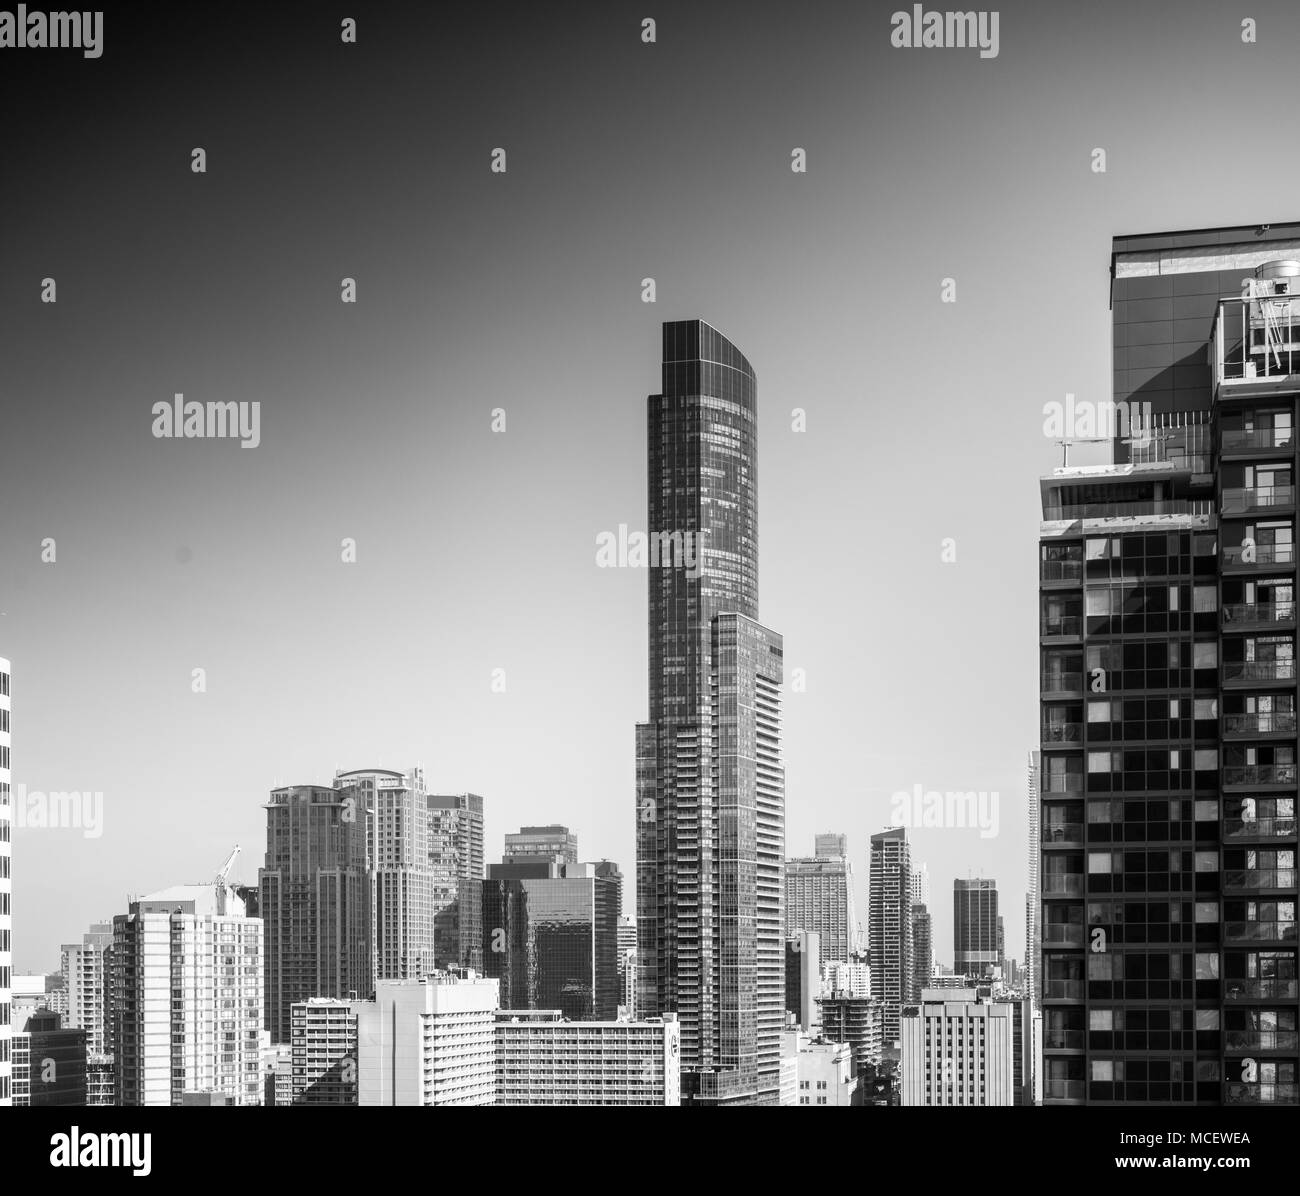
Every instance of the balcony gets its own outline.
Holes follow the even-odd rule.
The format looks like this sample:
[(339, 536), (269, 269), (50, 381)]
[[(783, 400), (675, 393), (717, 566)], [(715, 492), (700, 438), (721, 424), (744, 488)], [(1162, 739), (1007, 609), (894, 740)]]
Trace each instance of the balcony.
[(1069, 874), (1047, 875), (1042, 878), (1042, 895), (1047, 896), (1081, 896), (1084, 891), (1084, 878), (1082, 874), (1071, 873)]
[(1077, 822), (1057, 823), (1042, 826), (1040, 834), (1040, 842), (1047, 846), (1075, 845), (1084, 843), (1084, 824)]
[(1226, 1105), (1262, 1105), (1266, 1104), (1293, 1105), (1300, 1102), (1300, 1086), (1295, 1083), (1229, 1083), (1227, 1086)]
[(1225, 1035), (1225, 1046), (1227, 1051), (1272, 1051), (1293, 1052), (1297, 1051), (1297, 1035), (1296, 1031), (1276, 1030), (1226, 1030)]
[(1085, 1033), (1081, 1030), (1055, 1029), (1043, 1029), (1043, 1045), (1046, 1050), (1083, 1050), (1085, 1046)]
[(1292, 816), (1286, 817), (1264, 817), (1249, 821), (1230, 820), (1225, 828), (1225, 838), (1236, 839), (1271, 839), (1294, 838), (1296, 834), (1296, 819)]
[(1248, 431), (1242, 430), (1225, 430), (1221, 437), (1221, 452), (1225, 454), (1249, 453), (1258, 450), (1275, 450), (1282, 449), (1293, 450), (1295, 444), (1292, 429), (1261, 428)]
[(1082, 793), (1083, 789), (1083, 773), (1067, 773), (1045, 777), (1042, 796), (1046, 797), (1069, 794)]
[(1297, 715), (1293, 712), (1254, 713), (1230, 714), (1224, 716), (1224, 730), (1226, 735), (1255, 735), (1279, 733), (1295, 733), (1297, 729)]
[(1298, 985), (1296, 978), (1264, 978), (1262, 979), (1230, 980), (1226, 982), (1226, 999), (1231, 1000), (1276, 1000), (1297, 999)]
[(1225, 889), (1248, 890), (1275, 889), (1293, 889), (1297, 882), (1297, 870), (1293, 868), (1274, 868), (1272, 869), (1248, 869), (1228, 870), (1223, 873), (1223, 884)]
[(1079, 722), (1062, 723), (1049, 724), (1041, 727), (1041, 742), (1046, 743), (1081, 743), (1083, 724)]
[(1253, 625), (1273, 624), (1295, 622), (1295, 603), (1291, 601), (1262, 603), (1229, 603), (1222, 606), (1222, 622), (1225, 628)]
[(1272, 681), (1293, 681), (1296, 677), (1294, 660), (1273, 660), (1269, 661), (1225, 661), (1222, 666), (1223, 681), (1267, 682)]
[(1161, 516), (1210, 516), (1215, 514), (1215, 506), (1212, 500), (1167, 499), (1140, 501), (1043, 506), (1043, 521), (1069, 521), (1085, 519), (1098, 519)]
[(1292, 785), (1296, 783), (1296, 766), (1293, 762), (1282, 764), (1225, 766), (1223, 770), (1223, 782), (1225, 786)]
[(1083, 676), (1081, 672), (1060, 672), (1062, 673), (1045, 674), (1040, 677), (1040, 687), (1042, 694), (1060, 694), (1081, 693), (1083, 688)]
[(1064, 946), (1083, 947), (1085, 936), (1083, 924), (1058, 923), (1043, 925), (1042, 930), (1042, 941), (1045, 946)]
[(1294, 942), (1297, 938), (1297, 923), (1290, 921), (1259, 921), (1255, 922), (1229, 922), (1225, 924), (1224, 934), (1227, 939), (1239, 942)]
[(1070, 581), (1078, 581), (1082, 579), (1083, 573), (1082, 561), (1074, 560), (1040, 561), (1040, 579), (1045, 582)]
[(1215, 399), (1263, 394), (1295, 388), (1294, 375), (1300, 371), (1300, 296), (1273, 293), (1283, 282), (1270, 279), (1253, 280), (1256, 295), (1224, 297), (1219, 301), (1208, 347)]
[(1225, 516), (1241, 514), (1251, 511), (1293, 506), (1295, 502), (1295, 487), (1288, 485), (1276, 486), (1236, 488), (1225, 488), (1222, 493), (1221, 512)]
[(1040, 625), (1040, 637), (1045, 638), (1066, 636), (1079, 638), (1083, 632), (1083, 617), (1078, 615), (1043, 616)]
[(1295, 565), (1294, 544), (1262, 544), (1250, 550), (1253, 559), (1247, 560), (1243, 559), (1247, 549), (1240, 545), (1225, 547), (1223, 553), (1225, 569), (1252, 569)]
[(1085, 1093), (1085, 1082), (1081, 1080), (1062, 1080), (1049, 1078), (1044, 1080), (1044, 1098), (1054, 1100), (1083, 1100)]

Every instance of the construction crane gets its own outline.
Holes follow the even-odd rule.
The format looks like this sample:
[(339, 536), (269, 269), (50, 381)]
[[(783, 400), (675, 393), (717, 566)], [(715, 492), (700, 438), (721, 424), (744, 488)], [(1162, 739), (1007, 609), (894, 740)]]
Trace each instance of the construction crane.
[(216, 875), (213, 882), (216, 889), (217, 907), (219, 915), (227, 913), (228, 899), (232, 892), (227, 879), (240, 852), (240, 845), (235, 845), (225, 862)]

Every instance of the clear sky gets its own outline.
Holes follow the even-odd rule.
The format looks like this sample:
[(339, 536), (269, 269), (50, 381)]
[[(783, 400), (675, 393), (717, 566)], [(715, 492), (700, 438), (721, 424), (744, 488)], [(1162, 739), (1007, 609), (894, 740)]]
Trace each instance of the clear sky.
[[(746, 353), (759, 378), (760, 618), (785, 636), (787, 668), (806, 671), (806, 691), (785, 695), (788, 854), (811, 854), (814, 832), (847, 831), (864, 909), (868, 836), (889, 822), (891, 793), (912, 788), (998, 792), (1000, 830), (922, 829), (912, 842), (932, 873), (936, 957), (951, 963), (952, 878), (980, 874), (999, 880), (1011, 953), (1023, 951), (1025, 756), (1037, 741), (1036, 588), (1037, 477), (1060, 460), (1042, 425), (1045, 402), (1109, 397), (1108, 256), (1113, 235), (1297, 218), (1281, 201), (1297, 187), (1286, 126), (1261, 89), (1291, 76), (1300, 39), (1300, 9), (1253, 3), (1259, 43), (1244, 46), (1235, 7), (1202, 3), (1002, 4), (999, 55), (890, 47), (890, 4), (663, 3), (460, 10), (450, 24), (438, 6), (364, 9), (354, 47), (321, 8), (149, 7), (106, 13), (103, 58), (50, 51), (6, 51), (0, 143), (0, 652), (12, 660), (14, 782), (30, 789), (103, 792), (103, 835), (19, 828), (13, 842), (17, 970), (55, 969), (60, 946), (143, 891), (211, 876), (236, 842), (245, 848), (234, 877), (255, 879), (271, 787), (330, 780), (336, 768), (423, 766), (431, 789), (485, 795), (489, 860), (520, 823), (566, 822), (585, 857), (615, 858), (634, 884), (634, 724), (646, 715), (646, 573), (595, 567), (597, 533), (645, 524), (645, 396), (657, 390), (661, 320), (703, 317)], [(151, 408), (179, 391), (189, 399), (261, 403), (261, 445), (154, 439)], [(653, 12), (658, 42), (642, 44), (640, 19)], [(42, 278), (57, 279), (57, 304), (40, 303)], [(340, 303), (342, 278), (356, 278), (358, 303)], [(193, 147), (207, 150), (207, 174), (190, 172)], [(505, 174), (488, 169), (494, 147), (507, 150)], [(357, 563), (340, 561), (343, 538), (356, 538)]]

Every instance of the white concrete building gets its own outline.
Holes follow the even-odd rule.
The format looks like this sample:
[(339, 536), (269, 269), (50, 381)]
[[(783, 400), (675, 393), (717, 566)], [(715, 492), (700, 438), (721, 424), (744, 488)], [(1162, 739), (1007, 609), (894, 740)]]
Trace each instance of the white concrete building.
[(901, 1103), (905, 1106), (976, 1106), (1013, 1104), (1017, 1083), (1014, 1041), (1019, 1004), (978, 999), (975, 988), (956, 990), (924, 989), (920, 1003), (904, 1006), (901, 1022)]
[(80, 943), (66, 944), (61, 947), (61, 968), (67, 996), (67, 1007), (64, 1019), (64, 1027), (85, 1030), (88, 1054), (100, 1055), (107, 1051), (107, 980), (105, 968), (105, 952), (114, 939), (112, 922), (92, 924)]
[(496, 1014), (497, 1103), (503, 1105), (680, 1106), (680, 1025), (674, 1015), (640, 1021), (563, 1021), (558, 1010), (502, 1010)]
[(460, 977), (437, 973), (423, 979), (379, 981), (374, 1001), (357, 1001), (358, 1096), (361, 1106), (494, 1105), (496, 1074), (495, 1015), (498, 1005), (498, 980), (472, 976)]

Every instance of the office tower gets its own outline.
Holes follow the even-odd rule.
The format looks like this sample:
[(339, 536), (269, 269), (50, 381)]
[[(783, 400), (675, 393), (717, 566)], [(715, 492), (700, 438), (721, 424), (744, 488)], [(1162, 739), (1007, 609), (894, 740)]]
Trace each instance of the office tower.
[(67, 1009), (63, 1024), (65, 1028), (85, 1030), (86, 1048), (88, 1056), (101, 1056), (107, 1051), (107, 995), (106, 952), (113, 940), (112, 922), (93, 923), (80, 942), (61, 946), (61, 970), (67, 994)]
[(847, 835), (840, 833), (824, 833), (815, 835), (815, 844), (814, 857), (821, 859), (848, 859)]
[(1045, 1103), (1297, 1104), (1296, 841), (1295, 500), (1300, 326), (1300, 224), (1272, 225), (1117, 239), (1111, 253), (1116, 419), (1113, 466), (1061, 467), (1043, 479), (1040, 552), (1042, 981)]
[(795, 1086), (793, 1103), (800, 1107), (847, 1107), (859, 1104), (859, 1083), (853, 1070), (851, 1049), (847, 1044), (809, 1035), (797, 1028), (787, 1028), (783, 1033), (783, 1050), (794, 1060)]
[(790, 935), (803, 931), (817, 932), (821, 939), (823, 960), (829, 961), (847, 961), (853, 948), (854, 917), (853, 902), (854, 877), (851, 863), (843, 856), (822, 858), (796, 858), (785, 861), (786, 907), (786, 934)]
[(954, 879), (954, 970), (956, 974), (980, 979), (991, 976), (1000, 959), (998, 937), (998, 898), (995, 881), (988, 879), (959, 879)]
[(996, 941), (997, 969), (1005, 976), (1007, 968), (1007, 964), (1005, 948), (1005, 929), (1003, 915), (998, 915), (996, 923)]
[(10, 667), (8, 659), (0, 658), (0, 1107), (11, 1106), (11, 1048), (12, 1026), (11, 993), (12, 960), (11, 871), (11, 833), (12, 829), (10, 739)]
[(884, 1056), (883, 1019), (883, 1004), (878, 999), (841, 989), (835, 989), (828, 995), (822, 997), (819, 1003), (820, 1034), (826, 1040), (848, 1044), (851, 1050), (855, 1074), (865, 1074), (866, 1069), (880, 1064)]
[(482, 960), (485, 974), (500, 981), (502, 1004), (514, 1009), (558, 1009), (570, 1020), (613, 1020), (617, 1015), (620, 994), (619, 981), (618, 930), (622, 896), (622, 874), (613, 862), (563, 863), (556, 857), (522, 855), (489, 866), (489, 877), (482, 885)]
[(896, 827), (871, 836), (869, 889), (870, 963), (874, 996), (881, 1000), (883, 1008), (883, 1030), (886, 1050), (895, 1047), (898, 1041), (901, 1006), (909, 997), (914, 966), (911, 932), (911, 872), (910, 849), (904, 828)]
[(855, 996), (870, 997), (870, 968), (864, 955), (855, 953), (847, 964), (838, 962), (823, 964), (822, 971), (823, 991), (827, 993), (845, 994)]
[(911, 873), (910, 894), (911, 903), (915, 905), (924, 905), (928, 908), (930, 904), (930, 876), (927, 863), (918, 863)]
[(1018, 1009), (1015, 1003), (980, 999), (974, 988), (952, 991), (924, 990), (920, 1003), (906, 1007), (902, 1020), (902, 1048), (900, 1064), (903, 1106), (1000, 1106), (1013, 1104), (1017, 1086), (1014, 1049), (1014, 1025)]
[(333, 787), (356, 802), (357, 809), (367, 811), (367, 857), (370, 868), (370, 945), (373, 979), (418, 978), (435, 968), (435, 914), (434, 875), (430, 850), (430, 825), (422, 769), (414, 768), (407, 773), (377, 769), (337, 772)]
[(13, 1105), (28, 1107), (81, 1107), (87, 1104), (87, 1068), (86, 1035), (85, 1030), (62, 1027), (60, 1014), (47, 1009), (39, 1009), (25, 1015), (22, 1024), (15, 1022), (17, 1032), (13, 1035)]
[(932, 931), (932, 918), (925, 904), (913, 904), (911, 908), (911, 931), (913, 943), (913, 966), (908, 1000), (919, 1001), (921, 991), (927, 986), (933, 966)]
[(496, 1101), (497, 1105), (674, 1106), (680, 1105), (680, 1027), (674, 1017), (632, 1021), (567, 1021), (555, 1010), (506, 1010), (495, 1014), (496, 1076)]
[(1028, 777), (1029, 889), (1026, 895), (1026, 945), (1025, 968), (1026, 993), (1036, 1010), (1041, 1008), (1041, 962), (1040, 905), (1041, 899), (1039, 879), (1040, 871), (1040, 810), (1039, 789), (1040, 751), (1033, 751), (1029, 754)]
[(522, 826), (518, 832), (506, 834), (503, 858), (507, 860), (523, 856), (542, 856), (549, 859), (558, 856), (563, 863), (578, 863), (578, 852), (577, 835), (564, 826), (556, 824), (544, 826)]
[(370, 971), (370, 887), (366, 856), (367, 809), (361, 789), (300, 785), (273, 789), (266, 804), (267, 838), (264, 865), (259, 871), (258, 901), (264, 931), (266, 1027), (274, 1044), (289, 1042), (290, 1012), (294, 1003), (318, 996), (369, 995), (374, 983)]
[(326, 997), (318, 997), (294, 1003), (290, 1015), (289, 1082), (284, 1102), (295, 1105), (358, 1105), (357, 1023), (357, 1005), (352, 1001)]
[(803, 1030), (811, 1032), (818, 1019), (818, 1008), (816, 1003), (822, 992), (819, 936), (814, 932), (800, 931), (787, 938), (785, 945), (786, 981), (785, 987), (786, 1013), (793, 1015)]
[(495, 979), (435, 973), (422, 979), (378, 981), (374, 1000), (357, 1002), (358, 1097), (360, 1106), (453, 1106), (494, 1104), (496, 1083), (495, 1013), (498, 1007), (498, 983)]
[(701, 320), (664, 324), (662, 392), (648, 398), (648, 532), (655, 537), (657, 565), (649, 570), (649, 718), (637, 728), (637, 890), (639, 1010), (644, 1017), (677, 1013), (681, 1023), (684, 1097), (691, 1103), (777, 1103), (779, 1093), (783, 939), (784, 775), (781, 757), (780, 690), (783, 681), (782, 638), (758, 624), (756, 378), (748, 362), (730, 342)]
[(439, 969), (460, 962), (460, 926), (462, 910), (462, 893), (483, 877), (484, 855), (484, 800), (480, 795), (465, 793), (452, 795), (430, 795), (427, 799), (430, 862), (433, 873), (433, 889), (435, 956)]
[(263, 928), (260, 919), (246, 917), (243, 902), (225, 881), (233, 855), (212, 883), (171, 887), (130, 902), (127, 914), (114, 916), (109, 969), (111, 1000), (109, 1047), (114, 1057), (118, 1105), (176, 1105), (214, 1097), (229, 1105), (259, 1105), (262, 1099), (261, 1056), (263, 981)]

